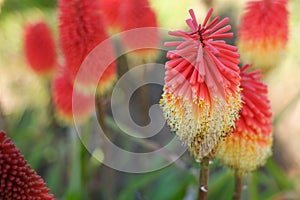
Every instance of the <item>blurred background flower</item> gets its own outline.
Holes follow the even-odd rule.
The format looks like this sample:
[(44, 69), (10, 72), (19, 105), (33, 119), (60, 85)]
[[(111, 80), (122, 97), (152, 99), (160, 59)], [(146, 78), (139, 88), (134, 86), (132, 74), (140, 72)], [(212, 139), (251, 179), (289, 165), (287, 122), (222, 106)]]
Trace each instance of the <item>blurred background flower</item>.
[(0, 198), (9, 200), (12, 199), (36, 199), (53, 200), (55, 195), (48, 194), (50, 190), (46, 187), (46, 185), (44, 181), (27, 163), (23, 156), (13, 143), (10, 138), (7, 137), (5, 133), (1, 131), (0, 134), (0, 183), (1, 181), (0, 190)]
[[(65, 69), (61, 69), (54, 78), (52, 84), (52, 97), (54, 101), (54, 105), (58, 118), (67, 123), (72, 124), (74, 119), (73, 120), (73, 115), (79, 116), (81, 118), (78, 122), (82, 121), (86, 121), (91, 115), (93, 111), (93, 106), (92, 104), (94, 96), (90, 95), (83, 94), (75, 88), (70, 77), (69, 73)], [(76, 98), (82, 104), (78, 105), (73, 105), (73, 98)]]
[(280, 62), (285, 54), (288, 38), (288, 12), (287, 8), (288, 0), (260, 0), (258, 1), (249, 1), (246, 6), (243, 14), (238, 32), (238, 38), (237, 43), (242, 56), (242, 60), (246, 63), (253, 63), (254, 68), (261, 68), (265, 71), (280, 64)]
[(29, 65), (33, 71), (39, 74), (44, 75), (50, 75), (50, 73), (53, 73), (57, 66), (57, 59), (56, 46), (51, 32), (48, 26), (43, 22), (37, 22), (33, 24), (29, 24), (25, 27), (24, 40), (24, 51)]
[[(125, 31), (137, 28), (152, 27), (158, 27), (157, 16), (155, 12), (152, 8), (148, 0), (123, 0), (119, 5), (119, 10), (120, 14), (119, 17), (120, 21), (121, 31)], [(141, 43), (145, 45), (153, 46), (155, 44), (159, 47), (161, 40), (159, 31), (156, 29), (151, 29), (144, 33), (143, 37), (135, 36), (137, 37), (127, 37), (127, 35), (121, 36), (121, 41), (125, 49), (129, 50), (133, 49)], [(157, 50), (151, 49), (144, 49), (140, 50), (136, 50), (130, 54), (136, 60), (140, 60), (151, 61), (155, 59), (158, 53)]]
[(121, 31), (121, 26), (120, 5), (122, 4), (122, 0), (99, 0), (102, 14), (103, 17), (107, 27), (108, 27), (108, 32), (111, 34), (115, 34)]
[[(60, 40), (62, 51), (64, 55), (66, 68), (67, 68), (72, 82), (75, 80), (77, 81), (76, 87), (83, 92), (87, 92), (91, 93), (90, 89), (94, 79), (92, 75), (96, 73), (91, 73), (85, 77), (80, 76), (76, 79), (76, 76), (82, 63), (88, 54), (100, 43), (106, 39), (108, 39), (107, 30), (100, 11), (100, 1), (88, 0), (75, 0), (71, 1), (67, 0), (59, 0), (59, 12), (60, 10), (59, 20)], [(99, 81), (99, 90), (103, 93), (107, 91), (112, 84), (109, 84), (108, 81), (114, 82), (116, 78), (116, 63), (112, 63), (106, 70), (102, 79), (105, 79), (105, 87), (101, 88), (101, 78)], [(97, 64), (90, 70), (98, 70), (108, 67)], [(106, 51), (114, 55), (113, 45), (106, 47)]]

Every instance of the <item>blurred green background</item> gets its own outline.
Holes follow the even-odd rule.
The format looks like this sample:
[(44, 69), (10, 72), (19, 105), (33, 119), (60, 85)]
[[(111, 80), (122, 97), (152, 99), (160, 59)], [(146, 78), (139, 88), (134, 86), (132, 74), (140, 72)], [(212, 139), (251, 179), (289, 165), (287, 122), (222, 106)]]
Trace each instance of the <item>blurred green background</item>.
[[(187, 153), (180, 158), (180, 163), (175, 163), (163, 169), (154, 172), (142, 174), (132, 174), (116, 171), (100, 164), (92, 158), (76, 137), (70, 137), (73, 128), (60, 124), (53, 126), (49, 108), (49, 90), (47, 82), (30, 70), (27, 65), (23, 51), (23, 27), (28, 23), (44, 19), (51, 27), (55, 38), (58, 45), (58, 21), (57, 2), (49, 0), (5, 0), (0, 15), (0, 112), (2, 116), (0, 122), (0, 129), (4, 129), (24, 155), (28, 162), (45, 180), (48, 186), (57, 199), (107, 199), (128, 200), (132, 199), (141, 200), (175, 200), (180, 199), (191, 200), (196, 198), (199, 166)], [(300, 4), (299, 0), (290, 0), (289, 4), (290, 16), (290, 33), (288, 49), (282, 61), (277, 68), (271, 71), (265, 80), (269, 87), (269, 94), (274, 115), (274, 128), (275, 140), (273, 157), (268, 160), (266, 166), (247, 176), (242, 198), (251, 200), (262, 199), (278, 200), (283, 199), (300, 199), (300, 155), (299, 151), (300, 139), (300, 81), (299, 77), (300, 73)], [(155, 10), (161, 27), (171, 30), (182, 29), (185, 25), (185, 20), (188, 16), (188, 8), (194, 8), (199, 14), (198, 18), (202, 18), (206, 12), (206, 8), (203, 2), (199, 0), (182, 1), (178, 0), (171, 1), (151, 0), (151, 4)], [(209, 199), (232, 199), (234, 187), (233, 172), (223, 167), (216, 160), (211, 166), (211, 171), (209, 185)], [(223, 0), (214, 0), (216, 13), (229, 16), (235, 31), (246, 0)], [(109, 127), (116, 132), (119, 132), (113, 123)]]

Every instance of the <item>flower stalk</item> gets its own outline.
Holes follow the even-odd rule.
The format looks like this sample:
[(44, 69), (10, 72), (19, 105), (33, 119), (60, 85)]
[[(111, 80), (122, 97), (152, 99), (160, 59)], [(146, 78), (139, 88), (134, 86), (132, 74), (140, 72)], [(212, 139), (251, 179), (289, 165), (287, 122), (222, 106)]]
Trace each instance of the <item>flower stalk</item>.
[(235, 189), (233, 197), (233, 200), (240, 200), (241, 198), (243, 185), (242, 181), (243, 183), (243, 174), (242, 176), (239, 172), (238, 174), (238, 171), (235, 171)]
[(208, 195), (208, 189), (209, 171), (209, 157), (205, 156), (201, 162), (201, 165), (199, 179), (199, 185), (198, 200), (206, 200)]
[(103, 99), (102, 95), (98, 94), (96, 96), (95, 102), (96, 100), (96, 112), (98, 121), (100, 124), (100, 125), (104, 132), (106, 131), (105, 120), (104, 121), (105, 117), (105, 112), (103, 102), (104, 99)]

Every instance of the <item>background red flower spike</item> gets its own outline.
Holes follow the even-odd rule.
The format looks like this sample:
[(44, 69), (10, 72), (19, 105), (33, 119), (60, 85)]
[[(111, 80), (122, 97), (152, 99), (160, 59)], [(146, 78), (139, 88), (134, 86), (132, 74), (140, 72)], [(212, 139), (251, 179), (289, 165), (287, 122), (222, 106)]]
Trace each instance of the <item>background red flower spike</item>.
[(106, 25), (109, 29), (109, 31), (112, 35), (121, 31), (121, 27), (120, 20), (121, 22), (120, 13), (120, 6), (123, 2), (123, 0), (99, 0), (101, 5), (101, 9), (104, 20), (106, 23)]
[(257, 68), (261, 68), (265, 71), (277, 65), (282, 57), (283, 52), (285, 51), (288, 39), (288, 19), (287, 0), (258, 0), (256, 1), (249, 1), (246, 6), (245, 11), (243, 15), (241, 20), (241, 24), (238, 31), (238, 39), (237, 43), (242, 56), (242, 60), (246, 63), (253, 63), (253, 66)]
[[(156, 16), (156, 14), (153, 9), (152, 9), (148, 0), (123, 0), (121, 4), (119, 9), (120, 15), (120, 22), (122, 31), (124, 31), (138, 28), (151, 27), (158, 27)], [(121, 36), (121, 41), (125, 48), (129, 50), (133, 49), (141, 43), (145, 46), (151, 46), (155, 46), (159, 47), (161, 38), (160, 39), (160, 34), (157, 29), (153, 28), (153, 29), (145, 31), (144, 35), (136, 35), (136, 37), (127, 37), (126, 33), (122, 38)], [(140, 59), (150, 60), (156, 57), (157, 53), (154, 49), (144, 49), (140, 50), (136, 50), (131, 54), (135, 59), (142, 60)]]
[[(71, 80), (69, 75), (66, 71), (66, 69), (61, 69), (61, 72), (57, 74), (52, 83), (52, 97), (54, 101), (54, 105), (56, 110), (58, 114), (58, 118), (62, 120), (63, 122), (68, 123), (73, 123), (73, 115), (78, 116), (79, 121), (85, 121), (91, 114), (93, 110), (93, 96), (83, 94), (74, 88)], [(75, 105), (73, 105), (73, 97), (77, 99), (75, 102), (79, 102)]]
[(25, 27), (24, 38), (24, 49), (26, 58), (28, 63), (32, 70), (39, 74), (43, 74), (46, 75), (54, 71), (56, 67), (57, 63), (56, 62), (57, 56), (56, 52), (55, 45), (51, 32), (49, 28), (45, 22), (38, 22), (33, 24), (29, 24)]
[(257, 70), (249, 72), (245, 71), (250, 68), (250, 65), (245, 65), (241, 71), (241, 87), (242, 89), (241, 94), (243, 102), (243, 107), (240, 113), (240, 117), (236, 122), (236, 129), (218, 146), (217, 155), (224, 164), (237, 170), (241, 173), (253, 171), (258, 167), (264, 164), (267, 158), (271, 155), (272, 137), (272, 113), (270, 109), (270, 103), (267, 96), (268, 91), (267, 86), (259, 81), (262, 77), (261, 70)]
[(53, 200), (55, 195), (48, 194), (50, 190), (46, 186), (44, 181), (27, 163), (20, 151), (13, 143), (10, 138), (8, 138), (4, 132), (0, 131), (0, 199), (3, 200), (32, 199), (30, 200)]
[[(209, 23), (213, 10), (210, 9), (202, 25), (198, 24), (193, 10), (189, 10), (191, 18), (185, 21), (191, 30), (190, 32), (180, 31), (171, 31), (168, 33), (181, 39), (177, 41), (166, 42), (164, 46), (171, 47), (175, 47), (175, 50), (170, 50), (167, 54), (169, 60), (165, 65), (166, 70), (164, 92), (161, 104), (165, 115), (171, 127), (187, 145), (196, 158), (200, 159), (216, 146), (221, 137), (225, 137), (234, 125), (241, 107), (241, 103), (239, 86), (240, 82), (239, 67), (239, 55), (237, 52), (237, 47), (227, 44), (220, 38), (229, 38), (233, 37), (233, 33), (227, 31), (231, 31), (231, 26), (227, 25), (229, 18), (220, 19), (220, 17), (216, 17)], [(210, 144), (208, 148), (206, 144)]]
[[(100, 0), (60, 0), (59, 2), (60, 18), (59, 16), (60, 24), (59, 28), (60, 30), (60, 39), (63, 52), (65, 58), (66, 66), (71, 76), (71, 79), (73, 82), (82, 63), (88, 54), (99, 44), (103, 41), (108, 38), (105, 25), (102, 18), (100, 10)], [(85, 78), (77, 79), (78, 83), (78, 88), (83, 92), (95, 92), (88, 89), (93, 88), (92, 84), (94, 79), (93, 77), (94, 73), (88, 73)], [(114, 72), (117, 64), (113, 63), (109, 66), (105, 66), (95, 65), (93, 71), (105, 68), (112, 68), (107, 71)], [(110, 46), (106, 45), (105, 53), (114, 55), (114, 48), (112, 44)], [(113, 75), (111, 81), (116, 80)], [(100, 84), (98, 88), (102, 88)]]

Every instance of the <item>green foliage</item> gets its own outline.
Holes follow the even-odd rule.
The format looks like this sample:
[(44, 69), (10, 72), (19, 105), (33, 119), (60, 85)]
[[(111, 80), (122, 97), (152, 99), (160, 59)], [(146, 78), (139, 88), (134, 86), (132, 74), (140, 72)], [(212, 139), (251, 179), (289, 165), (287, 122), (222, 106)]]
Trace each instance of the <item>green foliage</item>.
[[(188, 188), (194, 181), (194, 176), (187, 171), (180, 169), (174, 165), (165, 168), (158, 171), (145, 174), (128, 175), (128, 183), (123, 185), (125, 186), (121, 191), (119, 197), (118, 195), (118, 200), (122, 200), (133, 199), (137, 196), (139, 196), (143, 199), (162, 199), (166, 200), (179, 199), (183, 199), (187, 192)], [(149, 191), (149, 185), (152, 188)]]
[(57, 4), (57, 1), (55, 0), (22, 0), (22, 2), (19, 1), (21, 0), (5, 0), (2, 9), (3, 14), (4, 14), (17, 11), (23, 11), (27, 9), (35, 8), (44, 9), (55, 8)]

